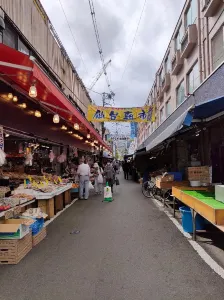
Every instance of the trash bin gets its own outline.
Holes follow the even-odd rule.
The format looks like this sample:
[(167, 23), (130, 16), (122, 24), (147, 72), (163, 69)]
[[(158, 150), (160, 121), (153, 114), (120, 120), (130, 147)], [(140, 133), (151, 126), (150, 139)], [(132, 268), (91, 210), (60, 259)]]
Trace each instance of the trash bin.
[[(182, 226), (185, 232), (189, 233), (193, 233), (192, 215), (191, 210), (189, 207), (183, 206), (185, 207), (180, 207), (179, 209), (182, 215)], [(203, 230), (205, 226), (205, 219), (201, 216), (198, 214), (196, 214), (196, 218), (195, 222), (196, 230)]]

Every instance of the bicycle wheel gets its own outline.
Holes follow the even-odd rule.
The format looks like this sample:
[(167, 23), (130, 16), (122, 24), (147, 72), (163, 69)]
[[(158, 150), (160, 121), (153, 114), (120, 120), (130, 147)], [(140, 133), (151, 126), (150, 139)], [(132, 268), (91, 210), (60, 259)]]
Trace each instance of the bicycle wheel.
[(143, 182), (142, 188), (142, 192), (145, 197), (150, 198), (153, 196), (153, 187), (151, 183), (152, 182), (145, 182), (144, 184)]

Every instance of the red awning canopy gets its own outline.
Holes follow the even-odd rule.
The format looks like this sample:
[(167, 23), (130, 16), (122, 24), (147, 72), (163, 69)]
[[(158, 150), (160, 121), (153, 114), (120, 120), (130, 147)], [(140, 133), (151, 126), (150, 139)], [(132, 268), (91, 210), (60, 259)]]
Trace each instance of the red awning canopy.
[(80, 132), (84, 134), (90, 133), (92, 138), (95, 140), (98, 140), (99, 144), (109, 149), (108, 145), (104, 142), (100, 135), (91, 125), (86, 119), (75, 107), (59, 89), (49, 78), (40, 67), (30, 60), (29, 56), (22, 53), (3, 44), (0, 44), (0, 76), (10, 83), (19, 87), (23, 90), (28, 94), (30, 86), (34, 81), (36, 85), (38, 95), (35, 99), (47, 107), (52, 111), (60, 115), (61, 118), (72, 124), (78, 123), (80, 128)]

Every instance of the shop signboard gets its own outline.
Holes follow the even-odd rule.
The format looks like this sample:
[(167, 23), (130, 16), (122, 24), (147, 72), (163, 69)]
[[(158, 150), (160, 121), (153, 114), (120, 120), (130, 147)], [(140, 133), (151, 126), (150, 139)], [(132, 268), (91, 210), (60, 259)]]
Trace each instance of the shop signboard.
[(0, 149), (3, 150), (4, 150), (4, 131), (2, 126), (0, 126)]
[(129, 140), (130, 138), (130, 136), (124, 135), (110, 135), (109, 139), (107, 140), (112, 141), (125, 140)]
[(88, 106), (87, 120), (93, 122), (150, 122), (148, 121), (154, 122), (155, 120), (155, 107), (153, 106), (136, 107), (130, 108), (122, 108), (106, 107), (91, 105)]

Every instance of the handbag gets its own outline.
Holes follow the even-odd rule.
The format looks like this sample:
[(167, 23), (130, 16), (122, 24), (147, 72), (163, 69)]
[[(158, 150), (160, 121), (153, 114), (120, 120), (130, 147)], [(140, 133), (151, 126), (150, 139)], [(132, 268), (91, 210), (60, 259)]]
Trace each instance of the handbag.
[(103, 184), (103, 178), (102, 174), (99, 174), (97, 180), (99, 184)]
[(119, 179), (116, 177), (115, 181), (116, 185), (120, 185)]

